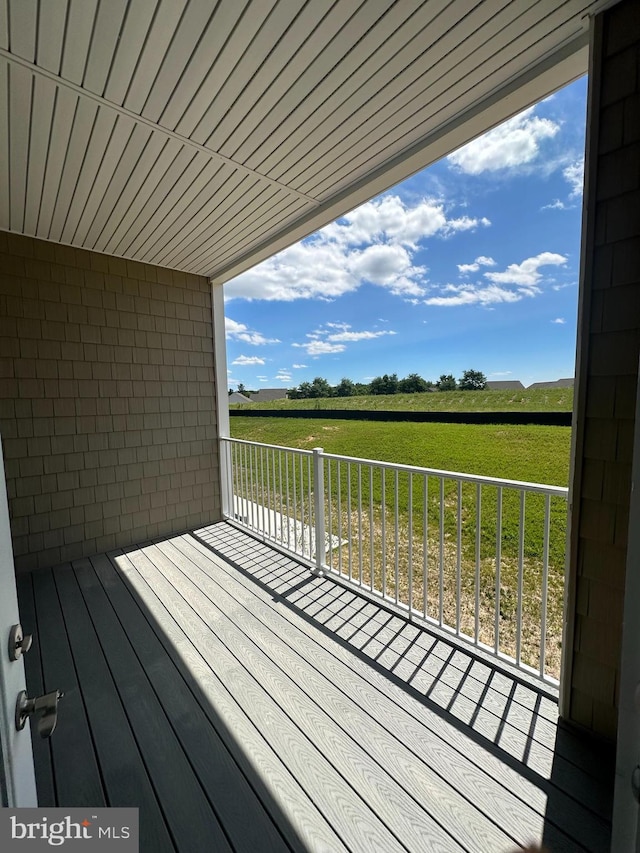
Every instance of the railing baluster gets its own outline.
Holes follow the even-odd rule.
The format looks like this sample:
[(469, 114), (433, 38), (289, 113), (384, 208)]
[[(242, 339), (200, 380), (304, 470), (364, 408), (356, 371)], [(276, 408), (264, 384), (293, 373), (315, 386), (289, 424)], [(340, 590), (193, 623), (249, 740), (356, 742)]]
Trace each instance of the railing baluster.
[(347, 465), (347, 524), (348, 546), (348, 575), (350, 582), (352, 579), (352, 539), (351, 496), (351, 465), (350, 461)]
[(482, 512), (481, 507), (482, 487), (479, 482), (476, 486), (476, 504), (475, 559), (475, 607), (474, 630), (474, 644), (478, 646), (480, 634), (480, 574), (481, 560)]
[(291, 454), (292, 497), (293, 499), (293, 509), (292, 520), (289, 522), (290, 534), (293, 530), (294, 546), (294, 550), (298, 551), (297, 528), (298, 511), (297, 490), (297, 458), (295, 452)]
[(358, 481), (357, 485), (358, 493), (358, 544), (359, 566), (359, 577), (358, 582), (361, 587), (363, 583), (363, 542), (362, 519), (362, 466), (358, 464)]
[(548, 580), (549, 562), (550, 515), (550, 505), (551, 497), (548, 493), (545, 497), (544, 525), (543, 544), (543, 575), (542, 584), (541, 617), (540, 652), (540, 659), (539, 670), (540, 676), (544, 678), (546, 673), (546, 648), (547, 614)]
[(386, 554), (387, 550), (386, 543), (386, 469), (381, 467), (381, 535), (382, 549), (381, 572), (382, 572), (381, 579), (382, 595), (386, 598), (387, 589), (386, 574)]
[(440, 477), (439, 497), (440, 505), (439, 528), (439, 623), (442, 627), (444, 619), (444, 563), (444, 509), (445, 505), (444, 496), (444, 478)]
[(461, 583), (462, 561), (462, 481), (458, 480), (457, 485), (457, 547), (456, 570), (456, 635), (460, 636), (461, 614)]
[[(307, 529), (308, 533), (307, 537), (308, 545), (308, 558), (311, 560), (313, 556), (311, 545), (312, 531), (317, 528), (317, 519), (315, 516), (315, 505), (312, 493), (312, 475), (311, 458), (307, 456), (307, 488), (308, 524)], [(317, 548), (317, 541), (316, 543), (316, 550)]]
[(283, 546), (285, 518), (286, 520), (285, 508), (283, 500), (282, 464), (282, 451), (278, 450), (278, 489), (280, 512), (280, 545)]
[(270, 471), (270, 457), (271, 451), (268, 447), (265, 452), (265, 466), (266, 472), (265, 476), (266, 494), (265, 511), (266, 509), (267, 529), (269, 538), (273, 538), (272, 533), (271, 494)]
[(424, 482), (423, 526), (423, 615), (426, 620), (428, 613), (428, 557), (429, 553), (428, 542), (428, 476), (423, 474)]
[[(326, 538), (325, 531), (324, 496), (325, 491), (324, 482), (324, 461), (322, 448), (315, 448), (313, 452), (313, 482), (314, 504), (315, 538), (315, 551), (316, 573), (321, 575), (324, 571)], [(311, 529), (309, 540), (311, 541)]]
[(408, 593), (409, 619), (412, 615), (413, 605), (413, 475), (410, 471), (408, 475)]
[(300, 453), (298, 456), (299, 462), (299, 476), (300, 516), (300, 528), (296, 527), (296, 536), (299, 529), (300, 539), (300, 544), (301, 554), (305, 555), (304, 535), (305, 517), (304, 479), (304, 472), (303, 457)]
[(243, 517), (247, 512), (248, 503), (246, 497), (246, 466), (245, 455), (246, 447), (236, 447), (236, 463), (239, 469), (237, 474), (238, 478), (238, 506), (233, 508)]
[[(338, 459), (337, 464), (336, 478), (337, 484), (337, 502), (338, 524), (338, 536), (341, 544), (343, 538), (342, 533), (343, 529), (342, 510), (342, 493), (341, 470), (341, 464)], [(343, 564), (342, 546), (340, 543), (338, 552), (338, 571), (341, 576), (343, 573)]]
[(398, 604), (399, 598), (399, 493), (398, 470), (394, 469), (394, 512), (395, 534), (394, 568), (395, 586), (395, 603)]
[(251, 520), (251, 526), (254, 531), (257, 527), (254, 516), (254, 509), (257, 509), (257, 505), (254, 499), (254, 471), (255, 459), (257, 456), (257, 448), (253, 446), (249, 449), (250, 459), (249, 465), (251, 489), (250, 490), (250, 503), (249, 501)]
[(524, 553), (525, 525), (525, 491), (520, 489), (519, 528), (518, 557), (517, 603), (516, 626), (516, 662), (519, 667), (521, 661), (522, 643), (522, 617), (523, 595)]
[(260, 465), (259, 469), (260, 477), (260, 495), (261, 517), (261, 526), (263, 537), (266, 533), (265, 516), (265, 492), (264, 463), (264, 448), (260, 447)]
[(291, 549), (291, 532), (292, 516), (291, 507), (290, 484), (289, 459), (290, 455), (289, 452), (285, 452), (285, 467), (286, 489), (287, 517), (287, 540), (288, 548)]
[[(271, 470), (272, 480), (272, 499), (274, 516), (274, 539), (278, 538), (278, 529), (280, 538), (282, 533), (282, 522), (281, 501), (278, 500), (278, 496), (281, 495), (276, 478), (276, 457), (275, 450), (271, 450), (271, 454), (272, 472)], [(278, 523), (278, 518), (281, 521)]]
[(373, 497), (373, 467), (371, 464), (369, 467), (369, 527), (370, 549), (370, 591), (373, 592), (374, 588), (374, 520)]
[(501, 573), (502, 526), (502, 497), (503, 499), (502, 487), (498, 487), (497, 498), (497, 521), (496, 544), (496, 560), (495, 583), (495, 601), (494, 624), (494, 650), (497, 655), (500, 647), (500, 595)]
[(243, 519), (246, 519), (247, 526), (249, 523), (249, 471), (247, 465), (247, 447), (244, 445), (239, 449), (243, 452), (237, 454), (240, 461), (240, 487), (242, 499), (238, 506), (238, 511)]
[(332, 481), (332, 469), (331, 460), (328, 458), (326, 471), (327, 475), (327, 486), (326, 490), (327, 500), (327, 527), (326, 531), (327, 541), (327, 563), (330, 571), (333, 570), (333, 520)]

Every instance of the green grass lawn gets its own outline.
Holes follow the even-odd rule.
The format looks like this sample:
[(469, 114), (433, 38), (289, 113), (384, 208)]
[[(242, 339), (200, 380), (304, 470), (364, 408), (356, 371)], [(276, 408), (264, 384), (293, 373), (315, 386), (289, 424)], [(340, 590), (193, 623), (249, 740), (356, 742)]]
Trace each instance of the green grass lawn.
[(231, 435), (236, 438), (303, 449), (321, 446), (326, 452), (424, 467), (562, 486), (567, 486), (569, 470), (570, 432), (568, 427), (415, 423), (322, 420), (310, 419), (306, 420), (232, 417)]
[[(482, 486), (481, 524), (477, 525), (475, 485), (464, 483), (460, 490), (461, 510), (458, 514), (458, 483), (446, 478), (441, 491), (438, 477), (409, 476), (378, 468), (372, 473), (332, 461), (325, 473), (327, 491), (325, 517), (330, 515), (333, 534), (348, 543), (331, 555), (333, 568), (374, 585), (417, 609), (437, 619), (441, 606), (446, 623), (471, 633), (476, 611), (476, 588), (480, 588), (481, 637), (489, 646), (494, 642), (495, 568), (498, 492), (494, 486)], [(448, 471), (566, 487), (568, 483), (571, 429), (561, 427), (494, 425), (387, 423), (314, 419), (304, 420), (233, 417), (230, 424), (233, 437), (266, 444), (309, 450), (320, 446), (328, 453)], [(526, 496), (522, 564), (524, 596), (522, 602), (523, 659), (535, 667), (539, 655), (544, 514), (544, 496)], [(514, 655), (518, 604), (520, 498), (517, 492), (506, 488), (502, 495), (500, 605), (502, 650)], [(549, 576), (549, 605), (546, 649), (549, 671), (557, 674), (559, 668), (566, 528), (566, 500), (553, 497), (550, 507)], [(273, 501), (279, 510), (291, 511), (281, 493)], [(415, 588), (408, 590), (408, 562), (412, 562)], [(274, 458), (270, 464), (274, 474), (279, 462)], [(425, 484), (427, 533), (425, 538)]]
[(277, 400), (272, 402), (230, 405), (230, 409), (241, 409), (248, 404), (253, 409), (329, 409), (409, 411), (541, 411), (571, 411), (573, 404), (573, 389), (554, 388), (550, 389), (524, 389), (513, 391), (487, 390), (475, 392), (471, 391), (433, 392), (415, 394), (373, 395), (352, 397), (297, 400)]

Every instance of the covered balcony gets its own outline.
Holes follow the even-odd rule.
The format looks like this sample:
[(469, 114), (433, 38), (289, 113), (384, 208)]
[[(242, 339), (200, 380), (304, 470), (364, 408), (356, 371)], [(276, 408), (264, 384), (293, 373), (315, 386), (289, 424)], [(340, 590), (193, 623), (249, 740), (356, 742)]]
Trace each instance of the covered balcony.
[[(0, 619), (7, 642), (0, 658), (0, 792), (4, 806), (138, 806), (143, 850), (506, 851), (534, 842), (556, 851), (635, 851), (638, 844), (640, 541), (639, 287), (640, 20), (635, 0), (502, 0), (492, 3), (470, 0), (279, 0), (1, 0), (0, 13), (0, 432), (4, 454), (0, 498)], [(229, 438), (223, 284), (588, 72), (589, 99), (570, 491), (350, 458), (256, 446)], [(31, 695), (63, 690), (53, 737), (38, 738), (38, 722), (16, 727), (16, 705), (26, 685)], [(35, 636), (30, 651), (15, 640), (17, 624)]]

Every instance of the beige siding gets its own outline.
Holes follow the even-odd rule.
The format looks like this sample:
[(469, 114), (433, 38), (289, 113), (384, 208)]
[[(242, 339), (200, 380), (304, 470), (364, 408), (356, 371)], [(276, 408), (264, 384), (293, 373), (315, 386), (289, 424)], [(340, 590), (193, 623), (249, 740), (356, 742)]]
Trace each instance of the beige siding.
[(585, 223), (577, 410), (576, 458), (574, 476), (574, 524), (570, 569), (574, 584), (575, 627), (569, 690), (569, 717), (573, 721), (611, 739), (616, 733), (622, 620), (634, 420), (640, 346), (640, 136), (640, 17), (635, 0), (626, 0), (601, 15), (596, 24), (590, 96), (591, 123), (587, 167), (588, 198)]
[(0, 232), (0, 430), (3, 440), (16, 566), (20, 569), (53, 564), (209, 522), (219, 517), (219, 473), (217, 457), (212, 314), (210, 286), (205, 278)]

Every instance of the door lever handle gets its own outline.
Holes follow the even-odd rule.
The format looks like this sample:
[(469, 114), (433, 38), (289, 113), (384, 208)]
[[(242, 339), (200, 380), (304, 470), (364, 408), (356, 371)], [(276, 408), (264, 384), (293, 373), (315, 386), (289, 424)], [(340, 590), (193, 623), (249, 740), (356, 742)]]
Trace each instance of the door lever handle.
[(28, 716), (39, 714), (37, 727), (39, 735), (43, 738), (49, 738), (55, 729), (57, 722), (58, 701), (64, 695), (59, 689), (46, 694), (32, 698), (28, 697), (26, 691), (21, 691), (18, 695), (16, 703), (15, 718), (16, 730), (23, 730)]
[(10, 661), (17, 661), (21, 655), (29, 651), (32, 644), (32, 634), (24, 634), (21, 624), (12, 625), (9, 637), (9, 643), (8, 647), (9, 657)]

